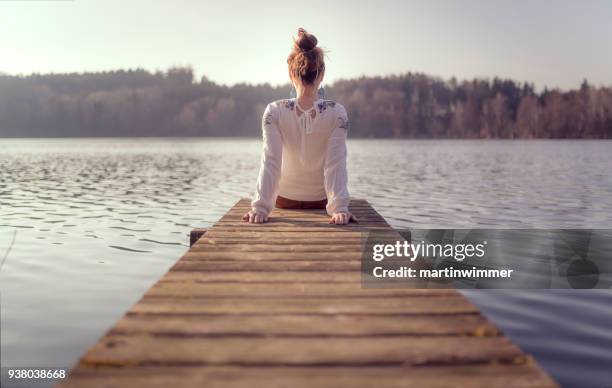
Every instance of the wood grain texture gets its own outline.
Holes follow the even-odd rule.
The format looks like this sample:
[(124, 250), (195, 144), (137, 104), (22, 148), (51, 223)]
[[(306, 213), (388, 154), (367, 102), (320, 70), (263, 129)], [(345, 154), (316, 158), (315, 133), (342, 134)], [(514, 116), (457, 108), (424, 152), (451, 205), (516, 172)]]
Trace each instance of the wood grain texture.
[(342, 337), (315, 337), (311, 338), (270, 336), (266, 338), (224, 337), (213, 337), (179, 336), (171, 337), (140, 335), (119, 335), (109, 334), (96, 344), (82, 359), (82, 363), (91, 365), (112, 366), (181, 365), (232, 365), (253, 366), (274, 365), (299, 366), (342, 365), (346, 366), (373, 365), (443, 365), (485, 363), (512, 363), (523, 362), (524, 354), (504, 337), (480, 337), (446, 336), (408, 337), (398, 336), (392, 337), (378, 336), (346, 338)]
[(549, 377), (535, 365), (528, 363), (519, 365), (493, 364), (485, 366), (479, 365), (462, 365), (427, 367), (395, 366), (325, 367), (287, 367), (283, 366), (245, 367), (233, 366), (161, 367), (157, 366), (121, 368), (79, 368), (73, 371), (73, 378), (61, 386), (67, 388), (100, 388), (119, 387), (142, 388), (189, 388), (198, 387), (221, 388), (250, 388), (254, 387), (277, 388), (306, 388), (310, 387), (331, 388), (370, 388), (375, 387), (398, 388), (489, 388), (493, 387), (516, 388), (538, 388), (554, 386)]
[(435, 315), (478, 314), (478, 309), (463, 297), (456, 294), (442, 294), (438, 292), (419, 296), (397, 298), (365, 297), (361, 296), (352, 298), (342, 297), (303, 297), (297, 298), (289, 297), (253, 298), (235, 297), (213, 298), (198, 298), (156, 297), (146, 296), (129, 310), (127, 314), (172, 315), (262, 315), (291, 314), (306, 315), (344, 315), (351, 314), (368, 316), (383, 315), (387, 316), (398, 315), (410, 316), (417, 315)]
[(249, 200), (242, 199), (210, 228), (193, 230), (190, 236), (192, 246), (178, 261), (80, 360), (60, 387), (254, 387), (474, 387), (556, 387), (555, 382), (526, 354), (509, 340), (466, 299), (454, 289), (361, 288), (361, 257), (368, 230), (388, 231), (390, 239), (401, 238), (365, 200), (352, 199), (350, 209), (360, 222), (339, 226), (329, 224), (329, 217), (324, 210), (275, 209), (268, 223), (259, 225), (243, 223), (240, 217), (251, 208)]

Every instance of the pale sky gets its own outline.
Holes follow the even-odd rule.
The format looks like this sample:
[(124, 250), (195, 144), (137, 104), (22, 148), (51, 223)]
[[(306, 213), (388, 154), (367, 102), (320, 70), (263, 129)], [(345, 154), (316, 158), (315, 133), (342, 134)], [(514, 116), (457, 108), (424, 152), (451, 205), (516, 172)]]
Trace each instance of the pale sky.
[(93, 71), (140, 67), (150, 70), (164, 70), (173, 65), (192, 65), (198, 78), (203, 75), (216, 82), (232, 85), (239, 82), (281, 84), (287, 81), (286, 59), (295, 31), (302, 26), (315, 34), (324, 48), (328, 49), (326, 82), (365, 75), (385, 75), (416, 71), (446, 78), (455, 76), (459, 79), (500, 76), (535, 83), (538, 88), (547, 87), (576, 88), (584, 78), (597, 85), (612, 85), (612, 0), (570, 1), (554, 0), (388, 1), (384, 0), (270, 1), (121, 0), (0, 0), (0, 72), (15, 74)]

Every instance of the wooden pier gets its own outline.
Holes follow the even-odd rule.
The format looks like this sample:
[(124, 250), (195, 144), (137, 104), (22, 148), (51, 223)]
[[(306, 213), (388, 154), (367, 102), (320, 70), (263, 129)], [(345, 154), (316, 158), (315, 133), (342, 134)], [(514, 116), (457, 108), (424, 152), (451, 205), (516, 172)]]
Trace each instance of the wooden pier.
[(240, 219), (250, 204), (244, 198), (202, 236), (166, 274), (80, 360), (60, 387), (173, 387), (394, 387), (557, 387), (556, 383), (527, 355), (507, 338), (456, 290), (404, 289), (365, 289), (361, 287), (360, 264), (363, 232), (372, 229), (391, 229), (386, 221), (364, 200), (352, 200), (350, 210), (359, 218), (359, 223), (340, 226), (328, 224), (329, 217), (321, 210), (274, 210), (268, 224), (246, 224)]

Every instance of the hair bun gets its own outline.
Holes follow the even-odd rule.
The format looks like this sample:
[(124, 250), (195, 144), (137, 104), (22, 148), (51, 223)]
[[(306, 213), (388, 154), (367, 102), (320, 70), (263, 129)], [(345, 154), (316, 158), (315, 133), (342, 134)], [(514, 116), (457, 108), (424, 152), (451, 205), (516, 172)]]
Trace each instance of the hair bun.
[(295, 42), (297, 48), (301, 49), (303, 51), (309, 51), (313, 49), (317, 46), (318, 41), (316, 37), (308, 32), (303, 28), (299, 27), (297, 35), (297, 38)]
[(308, 85), (313, 84), (323, 73), (325, 68), (324, 57), (324, 51), (319, 47), (317, 47), (318, 40), (315, 36), (309, 33), (304, 28), (298, 28), (297, 37), (293, 39), (293, 47), (287, 59), (290, 74), (292, 78), (299, 80), (301, 84)]

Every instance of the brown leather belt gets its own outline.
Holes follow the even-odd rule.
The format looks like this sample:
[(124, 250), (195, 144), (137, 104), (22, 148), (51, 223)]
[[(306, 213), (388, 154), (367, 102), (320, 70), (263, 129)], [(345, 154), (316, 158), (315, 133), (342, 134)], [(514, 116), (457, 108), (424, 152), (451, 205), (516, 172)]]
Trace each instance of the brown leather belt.
[(301, 201), (289, 199), (281, 196), (277, 196), (275, 207), (285, 209), (325, 209), (327, 204), (327, 199), (316, 201)]

